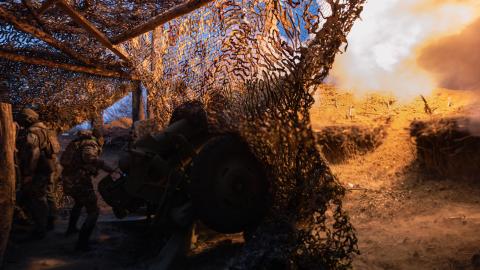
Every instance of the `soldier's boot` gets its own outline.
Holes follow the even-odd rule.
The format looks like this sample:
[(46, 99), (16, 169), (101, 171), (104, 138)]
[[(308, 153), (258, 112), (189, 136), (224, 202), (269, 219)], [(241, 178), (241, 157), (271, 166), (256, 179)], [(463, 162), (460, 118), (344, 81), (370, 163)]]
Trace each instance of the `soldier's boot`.
[(79, 231), (77, 227), (77, 225), (81, 212), (81, 206), (75, 204), (71, 211), (70, 212), (69, 221), (67, 230), (65, 234), (67, 236), (78, 233)]
[(87, 251), (91, 250), (89, 239), (95, 227), (97, 219), (98, 219), (99, 212), (97, 210), (96, 212), (88, 213), (88, 215), (79, 233), (79, 237), (75, 248), (78, 251)]
[(84, 251), (82, 252), (90, 251), (91, 249), (91, 247), (89, 241), (91, 235), (93, 231), (94, 227), (84, 228), (82, 226), (82, 228), (79, 233), (79, 237), (75, 248), (77, 251)]

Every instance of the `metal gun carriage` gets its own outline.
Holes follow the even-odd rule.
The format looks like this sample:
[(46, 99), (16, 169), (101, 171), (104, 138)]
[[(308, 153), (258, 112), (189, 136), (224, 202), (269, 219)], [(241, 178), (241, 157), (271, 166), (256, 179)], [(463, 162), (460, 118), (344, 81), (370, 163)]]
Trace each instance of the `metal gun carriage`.
[(160, 254), (162, 267), (169, 268), (175, 259), (185, 254), (188, 248), (193, 224), (198, 220), (209, 228), (220, 233), (235, 233), (249, 231), (256, 227), (267, 213), (269, 206), (269, 186), (264, 168), (240, 136), (232, 133), (213, 134), (208, 131), (207, 116), (200, 104), (192, 103), (179, 108), (174, 112), (167, 128), (155, 135), (149, 135), (135, 142), (130, 148), (127, 155), (119, 161), (119, 166), (123, 173), (122, 177), (114, 181), (111, 177), (104, 178), (99, 184), (99, 192), (118, 218), (122, 218), (148, 204), (151, 226), (165, 233), (168, 239)]

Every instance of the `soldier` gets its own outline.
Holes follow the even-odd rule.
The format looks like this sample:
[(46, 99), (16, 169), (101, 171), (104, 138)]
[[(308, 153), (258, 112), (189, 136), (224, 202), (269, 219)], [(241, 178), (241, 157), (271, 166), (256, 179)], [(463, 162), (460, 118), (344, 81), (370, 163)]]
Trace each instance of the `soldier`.
[(34, 111), (30, 109), (23, 109), (19, 115), (18, 124), (22, 127), (19, 131), (17, 143), (19, 165), (21, 177), (20, 182), (22, 195), (25, 201), (25, 206), (32, 217), (35, 227), (29, 239), (34, 240), (44, 238), (48, 229), (53, 229), (56, 208), (52, 193), (56, 172), (58, 166), (57, 155), (60, 151), (60, 147), (55, 133), (47, 128), (43, 123), (39, 121), (39, 115)]
[[(78, 131), (77, 138), (70, 142), (62, 156), (61, 161), (63, 168), (63, 184), (65, 193), (73, 198), (75, 204), (71, 211), (68, 227), (65, 235), (70, 235), (79, 232), (78, 240), (76, 245), (76, 249), (82, 251), (87, 251), (90, 249), (89, 244), (89, 239), (94, 229), (99, 213), (99, 209), (97, 203), (97, 197), (92, 182), (92, 177), (97, 175), (100, 169), (110, 173), (115, 171), (99, 158), (102, 150), (102, 145), (98, 138), (95, 137), (91, 131)], [(83, 207), (85, 207), (87, 212), (87, 217), (79, 231), (76, 226)]]

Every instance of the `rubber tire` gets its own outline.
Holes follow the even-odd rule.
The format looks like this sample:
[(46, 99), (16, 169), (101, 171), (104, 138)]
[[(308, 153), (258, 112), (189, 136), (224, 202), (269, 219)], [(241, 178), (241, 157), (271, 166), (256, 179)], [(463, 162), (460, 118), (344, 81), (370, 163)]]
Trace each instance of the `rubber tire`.
[[(251, 152), (248, 145), (239, 137), (231, 134), (211, 138), (194, 159), (190, 168), (189, 178), (190, 182), (189, 192), (191, 196), (196, 216), (208, 227), (220, 233), (236, 233), (256, 227), (263, 219), (269, 207), (268, 184), (267, 178), (262, 165)], [(229, 191), (230, 184), (223, 187), (221, 181), (227, 179), (233, 179), (237, 182), (241, 178), (241, 190)], [(224, 175), (231, 176), (253, 176), (228, 178)], [(243, 174), (238, 174), (239, 170)]]

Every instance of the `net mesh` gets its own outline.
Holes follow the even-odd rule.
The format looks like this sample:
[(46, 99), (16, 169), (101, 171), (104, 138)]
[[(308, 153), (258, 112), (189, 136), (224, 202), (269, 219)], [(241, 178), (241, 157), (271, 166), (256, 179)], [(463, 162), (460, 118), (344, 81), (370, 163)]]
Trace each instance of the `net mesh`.
[[(345, 190), (333, 175), (317, 148), (311, 126), (309, 111), (314, 101), (313, 92), (328, 74), (336, 54), (347, 48), (346, 36), (361, 12), (365, 0), (307, 0), (303, 1), (281, 0), (229, 0), (216, 1), (185, 16), (171, 21), (150, 32), (122, 44), (132, 60), (132, 68), (148, 90), (148, 114), (165, 125), (174, 108), (185, 101), (200, 100), (206, 105), (212, 130), (216, 132), (236, 132), (246, 140), (255, 154), (267, 169), (271, 184), (272, 208), (266, 221), (256, 230), (239, 255), (231, 260), (231, 269), (258, 269), (279, 265), (289, 265), (296, 269), (341, 269), (351, 267), (352, 255), (358, 252), (355, 231), (342, 207), (342, 200)], [(36, 97), (58, 110), (75, 108), (79, 96), (85, 95), (85, 103), (78, 104), (79, 111), (88, 111), (91, 106), (102, 108), (123, 92), (124, 81), (35, 68), (22, 72), (21, 63), (8, 68), (9, 80), (20, 90), (28, 80), (28, 88), (20, 99), (24, 102)], [(129, 26), (120, 22), (137, 1), (76, 1), (77, 8), (88, 3), (92, 4), (84, 12), (110, 35)], [(96, 5), (121, 6), (103, 17), (95, 11)], [(91, 52), (89, 42), (79, 48)], [(137, 13), (148, 17), (150, 10)], [(118, 29), (112, 27), (114, 20), (120, 25)]]

